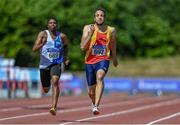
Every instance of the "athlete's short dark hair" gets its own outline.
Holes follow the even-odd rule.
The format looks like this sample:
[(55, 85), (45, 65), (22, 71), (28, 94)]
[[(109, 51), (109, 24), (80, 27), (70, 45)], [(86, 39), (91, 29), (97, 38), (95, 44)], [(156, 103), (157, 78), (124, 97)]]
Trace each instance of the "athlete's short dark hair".
[(105, 12), (104, 13), (104, 16), (106, 16), (106, 10), (105, 9), (100, 7), (101, 8), (97, 8), (94, 13), (94, 17), (95, 15), (95, 13), (100, 10), (101, 11)]
[(47, 23), (48, 24), (51, 19), (56, 21), (56, 23), (58, 23), (56, 18), (54, 17), (49, 17)]

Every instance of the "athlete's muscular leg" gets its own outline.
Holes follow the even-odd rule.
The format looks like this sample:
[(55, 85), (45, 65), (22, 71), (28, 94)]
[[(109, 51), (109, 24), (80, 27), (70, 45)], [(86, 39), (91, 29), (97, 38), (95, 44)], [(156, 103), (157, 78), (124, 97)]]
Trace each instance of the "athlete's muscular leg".
[(93, 105), (95, 104), (95, 93), (96, 85), (91, 85), (93, 86), (89, 86), (89, 90), (88, 94), (92, 101)]
[(95, 93), (95, 106), (99, 106), (100, 101), (104, 90), (104, 85), (103, 81), (105, 74), (106, 74), (104, 70), (100, 69), (99, 69), (96, 74), (96, 79), (97, 83)]
[(51, 79), (52, 83), (52, 87), (53, 91), (52, 90), (53, 94), (52, 92), (53, 96), (52, 94), (52, 100), (53, 104), (52, 107), (55, 108), (57, 107), (57, 105), (59, 94), (60, 92), (58, 91), (60, 91), (59, 88), (58, 84), (59, 78), (59, 76), (53, 75)]

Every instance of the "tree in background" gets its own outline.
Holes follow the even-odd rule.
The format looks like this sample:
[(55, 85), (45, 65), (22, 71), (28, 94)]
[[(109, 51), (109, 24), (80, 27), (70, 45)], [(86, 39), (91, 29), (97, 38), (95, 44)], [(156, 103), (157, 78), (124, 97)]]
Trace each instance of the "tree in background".
[(107, 11), (107, 23), (113, 25), (117, 30), (117, 35), (118, 55), (122, 57), (128, 57), (135, 58), (139, 57), (148, 58), (153, 58), (180, 55), (180, 18), (179, 14), (180, 10), (180, 0), (116, 0), (110, 1), (96, 0), (96, 2), (93, 0), (55, 0), (51, 1), (47, 0), (37, 0), (39, 1), (31, 0), (0, 0), (0, 25), (1, 23), (0, 32), (0, 55), (7, 57), (16, 58), (16, 65), (23, 66), (38, 66), (38, 56), (33, 54), (31, 50), (38, 31), (41, 30), (46, 29), (46, 20), (52, 16), (56, 17), (59, 21), (59, 28), (68, 35), (70, 44), (69, 48), (70, 50), (69, 55), (72, 62), (72, 70), (83, 69), (84, 67), (79, 67), (84, 62), (83, 54), (80, 50), (79, 44), (81, 39), (83, 25), (93, 22), (92, 18), (92, 14), (97, 7), (104, 7)]

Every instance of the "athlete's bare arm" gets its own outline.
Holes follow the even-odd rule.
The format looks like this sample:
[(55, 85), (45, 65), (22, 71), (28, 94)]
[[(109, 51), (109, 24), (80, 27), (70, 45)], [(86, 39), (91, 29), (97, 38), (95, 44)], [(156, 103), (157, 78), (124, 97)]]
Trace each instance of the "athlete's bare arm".
[(80, 46), (83, 51), (87, 49), (88, 43), (90, 40), (95, 30), (95, 28), (94, 24), (90, 24), (92, 25), (88, 25), (84, 26), (83, 32), (81, 40)]
[(64, 62), (66, 66), (69, 65), (70, 62), (68, 58), (68, 39), (66, 35), (67, 34), (61, 33), (60, 32), (60, 36), (62, 40), (63, 44), (63, 52), (64, 56), (63, 54), (64, 58)]
[(43, 31), (39, 32), (39, 33), (36, 40), (34, 45), (32, 49), (33, 52), (40, 50), (45, 43), (46, 43), (47, 39), (47, 35), (45, 31)]
[(110, 48), (112, 53), (112, 55), (113, 64), (115, 67), (118, 66), (118, 64), (116, 52), (116, 46), (117, 48), (116, 43), (116, 31), (114, 27), (111, 27), (111, 34), (112, 38), (111, 36)]
[(65, 34), (61, 32), (60, 35), (61, 38), (64, 46), (67, 46), (68, 44), (68, 39), (66, 35), (67, 34)]
[(66, 35), (67, 34), (61, 33), (60, 32), (60, 36), (62, 40), (63, 44), (63, 49), (64, 53), (63, 51), (64, 55), (64, 59), (66, 60), (67, 59), (68, 51), (68, 39)]

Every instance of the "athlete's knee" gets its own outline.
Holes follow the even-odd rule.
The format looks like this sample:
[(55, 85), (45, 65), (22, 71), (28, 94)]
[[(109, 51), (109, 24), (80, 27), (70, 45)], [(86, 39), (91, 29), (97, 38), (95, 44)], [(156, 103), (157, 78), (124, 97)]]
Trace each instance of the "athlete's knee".
[(94, 89), (90, 89), (88, 93), (90, 97), (96, 96), (95, 95), (95, 90)]
[(43, 87), (43, 91), (46, 93), (48, 93), (50, 88), (51, 87)]
[(94, 92), (90, 92), (89, 90), (88, 95), (91, 97), (95, 97), (95, 93)]
[(55, 77), (57, 76), (51, 78), (53, 79), (51, 80), (53, 85), (54, 86), (58, 86), (59, 77)]
[(106, 73), (105, 72), (103, 69), (99, 69), (97, 72), (96, 77), (97, 82), (102, 82), (104, 78)]
[(97, 74), (96, 78), (97, 82), (99, 81), (103, 81), (103, 76), (101, 74)]

